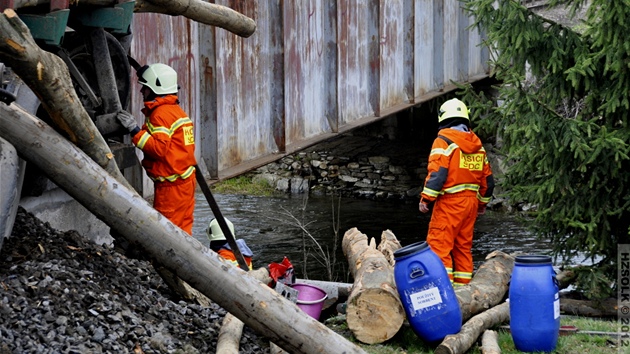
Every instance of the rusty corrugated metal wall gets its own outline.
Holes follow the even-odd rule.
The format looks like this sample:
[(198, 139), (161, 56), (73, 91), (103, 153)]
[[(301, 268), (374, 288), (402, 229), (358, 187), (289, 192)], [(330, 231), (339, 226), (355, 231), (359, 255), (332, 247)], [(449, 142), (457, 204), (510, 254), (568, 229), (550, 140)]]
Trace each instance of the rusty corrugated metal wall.
[[(184, 18), (150, 14), (135, 14), (132, 53), (140, 62), (165, 62), (173, 65), (180, 75), (182, 104), (195, 122), (199, 158), (212, 176), (223, 178), (233, 176), (339, 133), (421, 103), (454, 88), (450, 81), (463, 82), (475, 81), (488, 76), (487, 50), (480, 46), (481, 34), (468, 29), (470, 22), (457, 0), (216, 0), (215, 3), (232, 8), (254, 19), (257, 24), (257, 31), (249, 38), (241, 38), (223, 29), (197, 24)], [(139, 113), (141, 99), (138, 92), (133, 93), (134, 113)]]

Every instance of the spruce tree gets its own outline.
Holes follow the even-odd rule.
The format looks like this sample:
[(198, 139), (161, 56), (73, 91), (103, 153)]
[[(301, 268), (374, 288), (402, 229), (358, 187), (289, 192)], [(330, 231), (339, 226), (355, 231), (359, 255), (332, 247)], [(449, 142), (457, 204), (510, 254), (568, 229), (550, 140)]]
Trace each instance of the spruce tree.
[(552, 240), (554, 256), (572, 262), (588, 260), (593, 264), (579, 272), (578, 285), (591, 298), (608, 296), (617, 284), (617, 244), (630, 242), (630, 100), (630, 0), (549, 0), (549, 6), (566, 5), (572, 17), (581, 7), (586, 7), (585, 17), (574, 26), (565, 25), (535, 14), (517, 0), (460, 0), (476, 21), (474, 25), (487, 35), (487, 44), (492, 50), (491, 67), (498, 82), (498, 96), (491, 101), (485, 95), (468, 90), (466, 100), (481, 131), (493, 131), (500, 140), (508, 168), (501, 184), (510, 200), (530, 203), (535, 206), (533, 226), (538, 235)]

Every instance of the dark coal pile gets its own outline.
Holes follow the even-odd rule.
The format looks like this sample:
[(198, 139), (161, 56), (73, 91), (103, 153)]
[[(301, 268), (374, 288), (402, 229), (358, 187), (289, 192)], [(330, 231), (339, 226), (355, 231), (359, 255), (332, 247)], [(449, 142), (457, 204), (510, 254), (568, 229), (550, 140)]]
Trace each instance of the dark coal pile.
[[(49, 353), (213, 353), (225, 311), (216, 304), (209, 308), (178, 300), (170, 291), (148, 262), (126, 258), (112, 249), (96, 245), (75, 232), (59, 232), (20, 209), (11, 237), (5, 241), (0, 254), (0, 354)], [(245, 327), (241, 341), (240, 353), (269, 353), (268, 341)]]

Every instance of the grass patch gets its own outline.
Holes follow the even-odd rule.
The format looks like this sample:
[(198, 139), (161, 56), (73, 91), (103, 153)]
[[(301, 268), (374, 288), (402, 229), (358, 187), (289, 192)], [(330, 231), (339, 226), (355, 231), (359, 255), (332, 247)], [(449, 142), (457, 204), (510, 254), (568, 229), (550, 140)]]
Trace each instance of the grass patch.
[[(327, 320), (326, 325), (333, 330), (359, 346), (369, 354), (397, 354), (401, 353), (410, 354), (433, 353), (438, 345), (431, 346), (422, 341), (413, 331), (409, 325), (405, 324), (397, 334), (390, 340), (382, 344), (368, 345), (358, 342), (352, 335), (345, 322), (345, 317), (337, 316), (336, 318)], [(559, 337), (556, 349), (553, 353), (562, 354), (607, 354), (620, 353), (615, 337), (581, 333), (578, 330), (577, 334), (565, 335)], [(574, 326), (583, 331), (606, 332), (618, 332), (618, 323), (614, 321), (602, 320), (582, 317), (562, 316), (561, 321), (561, 326)], [(503, 354), (522, 354), (515, 347), (512, 337), (508, 330), (500, 328), (493, 328), (499, 335), (499, 345)], [(481, 354), (480, 337), (478, 342), (465, 353), (472, 354)]]
[(261, 178), (253, 178), (256, 176), (252, 174), (247, 174), (218, 182), (212, 185), (211, 188), (214, 192), (222, 194), (243, 194), (257, 196), (262, 196), (269, 197), (281, 194), (266, 180)]

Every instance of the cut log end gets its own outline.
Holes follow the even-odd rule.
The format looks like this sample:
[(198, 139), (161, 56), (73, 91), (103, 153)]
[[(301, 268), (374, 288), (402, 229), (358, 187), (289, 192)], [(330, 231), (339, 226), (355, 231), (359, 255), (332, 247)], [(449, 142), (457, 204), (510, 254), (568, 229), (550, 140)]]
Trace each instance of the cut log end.
[(380, 289), (366, 289), (361, 294), (348, 304), (347, 311), (347, 323), (357, 340), (367, 344), (381, 343), (391, 338), (398, 332), (402, 325), (405, 317), (404, 309), (398, 298), (394, 296), (390, 292)]

